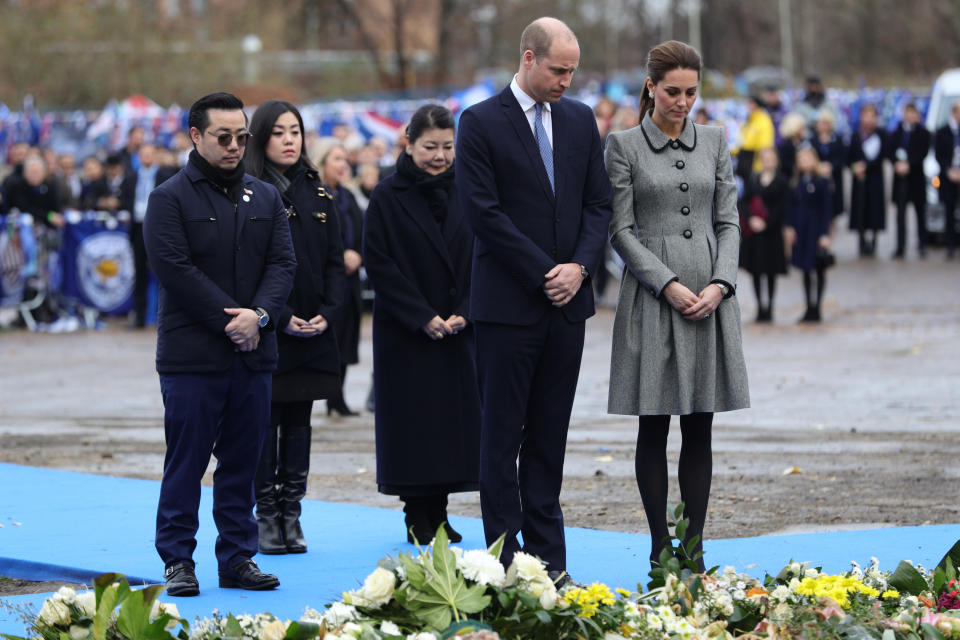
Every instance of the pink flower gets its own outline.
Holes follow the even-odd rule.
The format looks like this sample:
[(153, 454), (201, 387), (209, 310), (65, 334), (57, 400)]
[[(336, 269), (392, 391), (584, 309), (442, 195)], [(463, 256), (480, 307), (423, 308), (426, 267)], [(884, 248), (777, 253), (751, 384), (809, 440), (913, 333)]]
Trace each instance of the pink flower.
[(936, 626), (936, 625), (942, 616), (942, 614), (934, 613), (928, 613), (923, 616), (920, 620), (921, 624), (926, 623)]

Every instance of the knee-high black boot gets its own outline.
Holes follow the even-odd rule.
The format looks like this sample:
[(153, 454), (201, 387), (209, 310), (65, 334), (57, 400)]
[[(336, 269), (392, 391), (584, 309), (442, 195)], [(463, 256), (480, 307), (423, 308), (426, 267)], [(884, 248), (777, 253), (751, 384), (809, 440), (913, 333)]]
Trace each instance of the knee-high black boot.
[(280, 458), (278, 468), (279, 500), (285, 545), (287, 553), (306, 553), (307, 547), (299, 519), (301, 512), (301, 501), (306, 493), (310, 458), (311, 426), (283, 426), (280, 433)]
[(442, 523), (450, 542), (455, 543), (462, 541), (462, 535), (458, 532), (449, 524), (447, 512), (448, 497), (447, 494), (439, 494), (432, 497), (432, 501), (430, 525), (434, 535)]
[(255, 479), (256, 515), (258, 526), (259, 553), (271, 555), (283, 554), (287, 552), (282, 533), (277, 490), (277, 425), (272, 424), (268, 428), (263, 446)]
[(405, 523), (407, 531), (407, 542), (427, 545), (433, 539), (437, 529), (431, 526), (431, 517), (433, 496), (399, 496), (404, 503)]

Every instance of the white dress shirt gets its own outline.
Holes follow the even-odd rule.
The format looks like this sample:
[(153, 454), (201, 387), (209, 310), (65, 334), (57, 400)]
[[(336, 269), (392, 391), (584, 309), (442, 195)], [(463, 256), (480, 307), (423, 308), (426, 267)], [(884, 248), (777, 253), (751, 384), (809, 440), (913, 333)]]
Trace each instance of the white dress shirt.
[[(536, 107), (536, 101), (522, 90), (518, 83), (517, 76), (515, 75), (510, 85), (511, 89), (527, 119), (535, 140), (536, 138), (535, 125)], [(553, 134), (551, 108), (551, 103), (543, 102), (542, 121), (551, 148), (553, 148)]]

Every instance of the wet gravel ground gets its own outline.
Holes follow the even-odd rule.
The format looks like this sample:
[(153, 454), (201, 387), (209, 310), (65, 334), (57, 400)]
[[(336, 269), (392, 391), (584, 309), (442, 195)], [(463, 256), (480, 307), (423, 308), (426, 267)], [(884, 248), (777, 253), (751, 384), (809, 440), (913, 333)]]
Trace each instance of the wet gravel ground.
[[(714, 483), (705, 535), (715, 538), (833, 529), (960, 522), (960, 455), (960, 260), (946, 262), (942, 250), (932, 250), (927, 260), (890, 261), (892, 233), (883, 236), (876, 259), (857, 258), (852, 237), (843, 231), (837, 243), (838, 266), (829, 272), (823, 324), (814, 326), (796, 324), (803, 311), (801, 274), (794, 272), (779, 281), (774, 325), (754, 325), (755, 305), (747, 274), (742, 273), (738, 296), (744, 319), (744, 340), (753, 408), (716, 416), (713, 433)], [(127, 331), (117, 319), (103, 331), (50, 335), (0, 330), (0, 461), (111, 475), (159, 479), (164, 451), (161, 400), (153, 363), (154, 331)], [(569, 436), (562, 499), (567, 525), (644, 533), (647, 527), (632, 473), (637, 419), (605, 413), (613, 309), (606, 307), (589, 321), (583, 366)], [(327, 417), (322, 401), (315, 406), (309, 498), (399, 509), (398, 499), (376, 493), (373, 415), (365, 412), (357, 418)], [(349, 369), (347, 395), (350, 406), (361, 409), (370, 384), (369, 317), (365, 324), (360, 364)], [(480, 516), (477, 493), (452, 496), (451, 513)], [(674, 428), (667, 446), (673, 479), (672, 500), (679, 500), (675, 477), (680, 444), (679, 428)], [(0, 522), (9, 519), (0, 499)], [(616, 301), (613, 285), (607, 298)]]

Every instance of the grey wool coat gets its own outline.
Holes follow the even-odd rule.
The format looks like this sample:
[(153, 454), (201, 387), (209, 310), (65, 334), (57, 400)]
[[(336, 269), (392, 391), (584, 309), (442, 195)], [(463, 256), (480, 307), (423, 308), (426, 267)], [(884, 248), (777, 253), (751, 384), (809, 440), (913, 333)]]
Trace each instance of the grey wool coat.
[[(615, 415), (674, 415), (735, 410), (750, 406), (747, 377), (742, 348), (739, 304), (732, 296), (736, 284), (740, 238), (737, 196), (728, 147), (721, 128), (693, 124), (688, 118), (679, 138), (673, 141), (657, 127), (648, 113), (636, 128), (608, 135), (604, 158), (613, 189), (613, 211), (610, 227), (611, 244), (625, 262), (614, 326), (608, 410)], [(676, 279), (697, 295), (713, 281), (728, 285), (729, 294), (709, 317), (696, 321), (684, 319), (662, 295), (666, 286)]]

